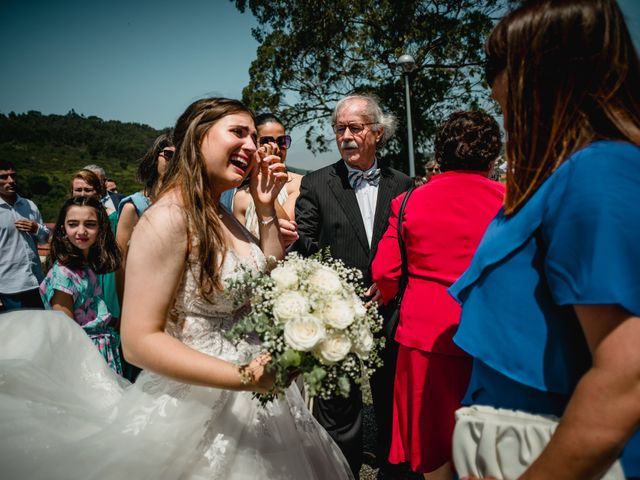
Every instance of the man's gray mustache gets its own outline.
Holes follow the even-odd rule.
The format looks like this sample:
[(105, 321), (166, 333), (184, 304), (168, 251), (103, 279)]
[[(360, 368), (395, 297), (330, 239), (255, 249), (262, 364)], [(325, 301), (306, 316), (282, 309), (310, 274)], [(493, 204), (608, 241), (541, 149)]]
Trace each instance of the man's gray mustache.
[(351, 140), (352, 141), (345, 141), (341, 142), (341, 149), (357, 149), (358, 147), (357, 143), (355, 141)]

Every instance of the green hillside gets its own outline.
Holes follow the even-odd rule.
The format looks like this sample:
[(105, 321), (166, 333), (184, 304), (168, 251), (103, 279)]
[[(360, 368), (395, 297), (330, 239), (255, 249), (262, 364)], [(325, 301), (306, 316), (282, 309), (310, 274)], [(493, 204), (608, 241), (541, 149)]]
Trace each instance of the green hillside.
[[(71, 175), (88, 164), (97, 164), (104, 168), (108, 176), (116, 181), (119, 193), (130, 194), (140, 189), (135, 180), (137, 162), (161, 132), (146, 125), (103, 120), (95, 116), (85, 117), (72, 111), (65, 115), (44, 115), (36, 111), (31, 111), (24, 114), (0, 114), (0, 158), (12, 161), (16, 166), (19, 178), (18, 185), (20, 195), (33, 200), (38, 206), (46, 222), (55, 222), (59, 208), (69, 194)], [(305, 174), (306, 170), (289, 167), (292, 172)]]
[(138, 160), (161, 132), (146, 125), (103, 120), (95, 116), (87, 117), (76, 114), (73, 110), (66, 115), (46, 115), (33, 111), (23, 114), (0, 114), (0, 158), (10, 160), (15, 164), (19, 176), (18, 185), (20, 194), (35, 201), (47, 222), (54, 222), (59, 208), (68, 194), (72, 174), (88, 164), (98, 164), (106, 170), (108, 176), (118, 183), (118, 192), (128, 194), (140, 189), (134, 179)]

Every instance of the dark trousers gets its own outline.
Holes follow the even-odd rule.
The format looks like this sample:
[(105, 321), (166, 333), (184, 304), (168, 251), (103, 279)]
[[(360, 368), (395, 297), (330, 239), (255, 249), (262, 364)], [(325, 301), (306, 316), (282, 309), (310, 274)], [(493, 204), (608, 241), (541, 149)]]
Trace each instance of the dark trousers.
[(349, 397), (343, 397), (339, 395), (329, 399), (322, 399), (318, 397), (314, 398), (313, 414), (321, 425), (322, 425), (339, 447), (347, 460), (355, 478), (359, 478), (359, 474), (363, 459), (362, 399), (361, 392), (357, 385), (352, 383)]
[(391, 439), (393, 416), (393, 399), (395, 372), (396, 368), (398, 349), (398, 344), (393, 340), (387, 340), (385, 347), (382, 353), (382, 358), (385, 364), (373, 374), (370, 381), (378, 435), (377, 436), (377, 450), (375, 453), (380, 467), (384, 467), (388, 463), (388, 459), (391, 443)]
[[(350, 396), (346, 398), (339, 395), (330, 399), (314, 398), (313, 414), (340, 448), (348, 462), (355, 478), (359, 478), (359, 472), (363, 462), (362, 398), (360, 390), (356, 385), (352, 384)], [(376, 454), (379, 466), (384, 468), (387, 464), (391, 441), (393, 406), (393, 390), (398, 348), (398, 344), (394, 341), (388, 341), (382, 354), (384, 365), (373, 374), (370, 380), (375, 415), (378, 434)]]
[(0, 305), (0, 312), (22, 309), (43, 309), (44, 307), (38, 288), (21, 292), (8, 294), (6, 293), (0, 293), (0, 301), (2, 305)]

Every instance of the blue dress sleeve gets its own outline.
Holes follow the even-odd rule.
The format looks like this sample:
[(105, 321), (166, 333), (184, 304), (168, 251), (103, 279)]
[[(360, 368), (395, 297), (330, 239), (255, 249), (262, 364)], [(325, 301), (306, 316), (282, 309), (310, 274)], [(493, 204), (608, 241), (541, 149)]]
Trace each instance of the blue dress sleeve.
[(544, 267), (551, 293), (555, 302), (560, 305), (617, 305), (636, 315), (640, 315), (640, 223), (640, 148), (620, 142), (598, 142), (573, 156), (563, 185), (559, 185), (550, 196), (541, 230), (542, 241), (547, 250)]
[(127, 203), (131, 203), (134, 207), (139, 218), (143, 214), (146, 209), (150, 206), (150, 202), (148, 198), (141, 192), (135, 192), (135, 193), (124, 198), (120, 202), (117, 209), (117, 219), (120, 216), (124, 207)]

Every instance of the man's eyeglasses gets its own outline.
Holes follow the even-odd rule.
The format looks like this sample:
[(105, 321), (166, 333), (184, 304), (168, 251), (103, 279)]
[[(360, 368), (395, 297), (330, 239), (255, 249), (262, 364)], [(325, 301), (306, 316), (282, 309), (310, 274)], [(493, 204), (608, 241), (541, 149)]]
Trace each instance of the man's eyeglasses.
[(169, 161), (171, 161), (173, 157), (175, 152), (172, 150), (168, 149), (164, 149), (158, 154), (163, 156)]
[(10, 177), (14, 179), (15, 181), (17, 178), (17, 174), (14, 172), (8, 172), (10, 173), (0, 174), (0, 180), (6, 180)]
[(357, 135), (362, 132), (367, 125), (372, 125), (378, 122), (361, 123), (357, 122), (350, 122), (347, 124), (336, 124), (332, 125), (333, 130), (335, 134), (342, 136), (346, 131), (348, 127), (352, 134)]
[(281, 148), (288, 149), (290, 146), (292, 141), (290, 135), (284, 135), (273, 138), (273, 136), (263, 136), (259, 138), (259, 144), (264, 145), (270, 143), (276, 143), (280, 149)]

